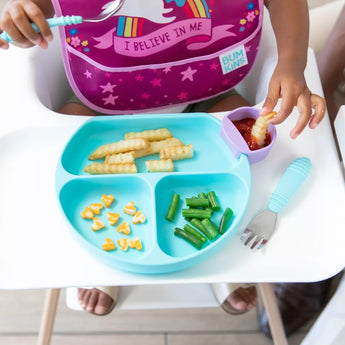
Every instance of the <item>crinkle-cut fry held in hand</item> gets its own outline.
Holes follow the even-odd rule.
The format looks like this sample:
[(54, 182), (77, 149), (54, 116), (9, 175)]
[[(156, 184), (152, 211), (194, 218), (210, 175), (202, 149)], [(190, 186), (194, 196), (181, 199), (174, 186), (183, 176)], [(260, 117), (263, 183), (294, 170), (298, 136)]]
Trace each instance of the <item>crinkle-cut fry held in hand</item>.
[(178, 160), (189, 159), (193, 157), (193, 144), (188, 144), (190, 145), (178, 146), (168, 147), (161, 149), (160, 153), (160, 157), (162, 160), (171, 159), (174, 161)]
[(121, 140), (117, 142), (106, 144), (99, 147), (89, 156), (89, 160), (93, 160), (105, 157), (108, 155), (113, 154), (133, 151), (137, 150), (141, 150), (147, 148), (149, 144), (148, 140), (141, 138), (133, 138), (135, 139)]
[(264, 144), (267, 130), (268, 130), (268, 122), (266, 122), (277, 114), (276, 112), (271, 112), (271, 113), (264, 115), (258, 117), (255, 122), (252, 128), (251, 135), (256, 141), (260, 149), (261, 148), (262, 148)]
[(182, 141), (174, 137), (172, 137), (167, 139), (159, 141), (153, 141), (149, 143), (149, 147), (146, 149), (135, 151), (135, 158), (139, 158), (150, 155), (154, 154), (159, 153), (161, 149), (165, 147), (176, 146), (182, 146), (184, 145)]
[(166, 159), (168, 160), (149, 160), (145, 162), (147, 171), (152, 172), (173, 172), (174, 170), (174, 165), (171, 159)]
[(129, 151), (131, 152), (119, 153), (115, 154), (107, 155), (105, 159), (105, 163), (109, 164), (134, 163), (135, 155), (135, 151)]
[(139, 132), (130, 132), (125, 134), (125, 139), (129, 139), (140, 138), (146, 139), (150, 141), (157, 141), (165, 139), (172, 137), (172, 135), (170, 131), (166, 128), (160, 128), (155, 130), (153, 129), (147, 130)]
[(133, 163), (117, 164), (97, 163), (93, 163), (89, 165), (84, 169), (84, 172), (95, 175), (96, 174), (114, 174), (137, 173), (137, 168), (135, 164)]

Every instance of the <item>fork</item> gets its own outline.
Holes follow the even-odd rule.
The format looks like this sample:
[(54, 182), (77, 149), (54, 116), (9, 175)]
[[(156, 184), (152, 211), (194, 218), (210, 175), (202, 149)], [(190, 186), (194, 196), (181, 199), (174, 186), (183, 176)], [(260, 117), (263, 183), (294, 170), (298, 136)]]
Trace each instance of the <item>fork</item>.
[(254, 217), (242, 234), (240, 238), (243, 243), (251, 249), (261, 249), (267, 242), (272, 235), (275, 229), (277, 217), (277, 214), (284, 208), (303, 182), (308, 176), (311, 169), (311, 162), (309, 158), (303, 157), (299, 157), (290, 164), (281, 178), (276, 188), (270, 198), (266, 209)]
[[(61, 26), (76, 24), (80, 24), (84, 22), (96, 23), (101, 22), (106, 20), (120, 10), (125, 1), (126, 0), (115, 0), (108, 5), (102, 13), (102, 14), (96, 17), (90, 18), (84, 18), (80, 16), (73, 15), (69, 16), (70, 15), (64, 16), (51, 18), (47, 19), (48, 24), (50, 27)], [(4, 30), (0, 35), (0, 39), (4, 40), (9, 43), (13, 41), (11, 37)], [(38, 27), (32, 23), (32, 26), (36, 32), (40, 32), (39, 31)]]

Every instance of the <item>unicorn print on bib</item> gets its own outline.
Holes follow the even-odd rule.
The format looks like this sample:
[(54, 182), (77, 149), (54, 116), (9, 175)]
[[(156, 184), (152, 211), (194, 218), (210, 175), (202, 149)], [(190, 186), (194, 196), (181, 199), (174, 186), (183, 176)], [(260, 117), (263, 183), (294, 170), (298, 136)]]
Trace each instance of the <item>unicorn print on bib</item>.
[[(71, 87), (79, 98), (88, 106), (96, 111), (108, 114), (128, 114), (146, 112), (184, 104), (192, 103), (213, 97), (232, 88), (248, 74), (255, 60), (260, 41), (263, 10), (263, 1), (191, 0), (126, 0), (120, 10), (104, 22), (96, 23), (84, 23), (72, 26), (59, 28), (65, 68)], [(80, 15), (86, 18), (101, 15), (110, 4), (109, 0), (90, 0), (87, 7), (83, 0), (52, 0), (57, 15)]]

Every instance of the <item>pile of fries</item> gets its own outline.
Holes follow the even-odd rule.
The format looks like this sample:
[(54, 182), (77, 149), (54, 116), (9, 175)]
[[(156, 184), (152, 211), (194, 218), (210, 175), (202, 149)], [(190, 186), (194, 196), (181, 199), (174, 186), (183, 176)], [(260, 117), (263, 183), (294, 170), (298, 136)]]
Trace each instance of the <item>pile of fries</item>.
[(193, 157), (193, 144), (185, 145), (178, 139), (172, 136), (171, 132), (165, 128), (147, 130), (140, 132), (134, 132), (126, 133), (123, 140), (103, 145), (99, 147), (89, 156), (89, 160), (104, 159), (104, 162), (95, 162), (87, 166), (84, 171), (90, 174), (107, 174), (130, 173), (137, 173), (137, 168), (134, 159), (159, 153), (160, 159), (145, 161), (147, 172), (174, 172), (174, 166), (173, 161), (180, 160)]

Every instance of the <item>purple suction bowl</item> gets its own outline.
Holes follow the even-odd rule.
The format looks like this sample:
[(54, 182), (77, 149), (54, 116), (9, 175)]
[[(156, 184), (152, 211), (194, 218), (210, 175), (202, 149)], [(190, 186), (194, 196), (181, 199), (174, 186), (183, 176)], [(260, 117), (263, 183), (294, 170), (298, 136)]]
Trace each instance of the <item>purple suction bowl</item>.
[(267, 156), (274, 144), (276, 140), (276, 129), (274, 125), (269, 124), (268, 130), (271, 134), (271, 143), (267, 146), (257, 150), (250, 150), (247, 144), (241, 134), (237, 129), (233, 123), (233, 121), (240, 120), (246, 118), (251, 118), (256, 119), (259, 115), (260, 110), (255, 108), (249, 107), (242, 107), (237, 109), (226, 114), (223, 119), (220, 134), (231, 150), (237, 159), (242, 153), (246, 155), (248, 159), (250, 164), (258, 162), (262, 160)]

